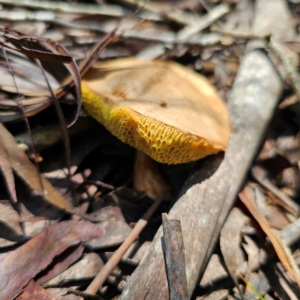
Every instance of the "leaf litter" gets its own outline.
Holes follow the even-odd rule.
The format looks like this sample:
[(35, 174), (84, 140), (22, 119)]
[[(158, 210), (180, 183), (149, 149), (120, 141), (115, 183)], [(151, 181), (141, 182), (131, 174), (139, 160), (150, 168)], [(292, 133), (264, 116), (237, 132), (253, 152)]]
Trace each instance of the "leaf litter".
[(1, 255), (1, 269), (0, 271), (2, 275), (1, 284), (1, 292), (3, 299), (10, 299), (17, 296), (21, 292), (23, 287), (42, 270), (50, 264), (55, 256), (59, 255), (69, 247), (103, 235), (104, 234), (104, 230), (86, 221), (67, 221), (63, 222), (60, 222), (46, 229), (16, 250)]
[[(130, 10), (126, 1), (115, 5), (111, 12), (95, 16), (84, 14), (90, 7), (87, 3), (79, 9), (76, 16), (53, 10), (39, 30), (20, 35), (20, 27), (10, 27), (9, 31), (2, 32), (6, 43), (15, 42), (13, 46), (26, 53), (67, 64), (71, 59), (87, 58), (78, 65), (81, 74), (85, 73), (97, 58), (94, 51), (101, 51), (106, 48), (102, 58), (114, 58), (126, 56), (137, 56), (148, 59), (159, 58), (178, 62), (206, 75), (216, 86), (220, 95), (227, 99), (248, 40), (255, 38), (265, 41), (260, 35), (273, 31), (278, 43), (282, 43), (297, 54), (296, 39), (293, 24), (282, 22), (274, 27), (271, 13), (263, 27), (256, 25), (266, 18), (261, 0), (254, 6), (245, 0), (235, 1), (231, 7), (218, 7), (216, 1), (189, 2), (188, 9), (181, 3), (172, 4), (168, 1), (163, 1), (167, 8), (163, 14), (158, 14), (154, 4), (147, 11), (143, 9), (126, 22), (120, 25), (118, 9), (123, 9), (121, 15)], [(285, 102), (276, 112), (276, 117), (266, 135), (265, 145), (256, 163), (267, 171), (268, 184), (254, 176), (246, 178), (253, 188), (253, 179), (257, 181), (262, 199), (255, 199), (259, 209), (254, 213), (249, 214), (241, 202), (237, 202), (242, 220), (251, 219), (250, 223), (234, 226), (236, 218), (229, 218), (227, 222), (232, 225), (232, 238), (228, 238), (226, 224), (221, 233), (221, 250), (227, 247), (226, 252), (216, 249), (208, 265), (207, 271), (195, 292), (195, 297), (239, 296), (228, 276), (240, 271), (237, 265), (227, 263), (238, 258), (231, 253), (239, 253), (238, 257), (247, 262), (247, 268), (243, 270), (244, 281), (239, 276), (235, 279), (245, 299), (252, 299), (258, 295), (249, 288), (250, 284), (262, 297), (278, 299), (277, 288), (262, 265), (268, 260), (267, 266), (273, 270), (274, 251), (267, 251), (268, 239), (254, 220), (266, 217), (262, 226), (275, 227), (279, 237), (286, 229), (295, 238), (283, 239), (288, 245), (281, 245), (285, 254), (280, 254), (282, 263), (291, 273), (296, 272), (295, 262), (286, 256), (290, 251), (297, 252), (297, 235), (290, 227), (297, 227), (299, 187), (289, 182), (296, 182), (299, 171), (299, 160), (297, 138), (299, 134), (299, 125), (295, 119), (299, 110), (297, 100)], [(99, 125), (97, 125), (71, 137), (71, 147), (76, 157), (71, 163), (74, 180), (78, 177), (74, 185), (78, 202), (87, 215), (101, 217), (108, 232), (105, 237), (92, 240), (85, 248), (70, 248), (54, 258), (46, 270), (51, 278), (49, 283), (52, 287), (74, 285), (69, 289), (84, 288), (80, 282), (82, 278), (87, 285), (104, 265), (98, 254), (108, 260), (104, 253), (112, 252), (126, 237), (152, 200), (144, 195), (133, 190), (133, 168), (134, 156), (133, 151), (116, 140)], [(47, 206), (44, 213), (39, 209), (34, 211), (33, 207), (40, 198), (36, 197), (31, 207), (24, 199), (24, 189), (17, 179), (16, 188), (19, 204), (8, 204), (9, 194), (1, 196), (1, 225), (4, 224), (3, 247), (15, 245), (14, 252), (24, 247), (17, 244), (32, 238), (47, 226), (59, 226), (61, 219), (78, 218), (72, 215), (78, 211), (71, 204), (72, 199), (64, 161), (64, 150), (56, 139), (54, 144), (38, 149), (41, 168), (58, 192), (45, 185), (52, 192), (47, 201), (68, 212), (70, 217)], [(49, 120), (57, 120), (51, 108), (43, 111), (50, 103), (50, 92), (36, 64), (25, 57), (8, 51), (9, 60), (15, 75), (25, 113), (34, 116), (29, 121), (32, 126), (43, 130), (43, 126), (49, 124)], [(54, 93), (59, 100), (69, 124), (74, 120), (74, 110), (70, 111), (69, 104), (76, 103), (75, 97), (66, 94), (74, 84), (73, 78), (67, 76), (66, 69), (58, 64), (56, 73), (44, 61), (43, 66)], [(19, 96), (4, 63), (0, 66), (3, 76), (0, 116), (3, 121), (23, 118), (14, 99)], [(12, 163), (14, 173), (22, 178), (30, 188), (43, 195), (43, 190), (38, 184), (38, 171), (33, 168), (33, 164), (16, 150), (17, 143), (7, 143), (12, 139), (3, 128), (3, 144), (9, 144), (8, 156), (14, 155), (25, 166), (26, 172)], [(131, 271), (129, 265), (138, 263), (139, 256), (137, 261), (123, 258), (113, 282), (110, 277), (98, 293), (107, 300), (119, 297)], [(157, 167), (170, 185), (173, 202), (187, 176), (182, 174), (192, 174), (199, 163), (185, 165), (167, 166), (161, 164)], [(272, 57), (283, 78), (287, 78), (283, 101), (298, 93), (295, 74), (284, 76), (290, 69), (297, 70), (298, 60), (292, 60), (292, 67), (286, 64), (288, 60), (277, 48), (268, 47)], [(289, 7), (273, 0), (274, 15), (279, 15), (290, 21), (291, 13), (297, 21), (297, 4), (288, 0)], [(135, 249), (146, 239), (151, 240), (161, 221), (158, 214), (132, 246), (134, 258)], [(48, 42), (46, 38), (33, 40), (33, 48), (27, 47), (32, 35), (38, 35), (44, 31), (44, 36), (56, 37), (67, 52), (55, 48), (56, 43)], [(5, 169), (8, 190), (14, 195), (14, 181), (5, 157), (0, 167)], [(39, 290), (37, 298), (42, 299), (43, 292), (34, 281), (30, 282), (20, 297), (32, 296), (35, 291)], [(175, 34), (188, 29), (196, 34), (194, 38), (174, 44)], [(274, 276), (279, 278), (279, 285), (291, 293), (287, 286), (294, 284), (292, 278), (277, 272)], [(15, 123), (5, 125), (15, 136), (20, 130)], [(32, 13), (33, 2), (29, 1), (23, 11)], [(92, 52), (86, 57), (87, 51), (95, 41), (99, 43)], [(171, 204), (167, 201), (162, 204), (162, 211), (169, 211)], [(208, 23), (201, 24), (196, 19), (204, 16)], [(91, 272), (81, 276), (80, 271), (86, 267)], [(127, 187), (127, 192), (114, 189), (120, 186)], [(88, 256), (98, 267), (93, 269), (89, 262)], [(96, 142), (87, 143), (89, 134)], [(215, 28), (216, 23), (223, 26), (223, 31)], [(210, 18), (214, 13), (220, 11), (215, 20)], [(272, 241), (273, 233), (267, 229), (267, 234)], [(286, 30), (285, 39), (280, 34), (280, 30)], [(107, 4), (103, 3), (98, 8), (108, 8)], [(103, 134), (103, 139), (97, 143), (98, 136)], [(130, 195), (127, 200), (122, 199), (126, 193)], [(53, 213), (57, 218), (46, 218)], [(116, 45), (109, 44), (118, 39)], [(254, 31), (250, 32), (252, 26), (256, 26)], [(31, 266), (33, 262), (29, 261), (27, 266)], [(291, 166), (296, 171), (290, 172)], [(95, 229), (102, 225), (97, 223)], [(83, 250), (84, 256), (79, 258)]]

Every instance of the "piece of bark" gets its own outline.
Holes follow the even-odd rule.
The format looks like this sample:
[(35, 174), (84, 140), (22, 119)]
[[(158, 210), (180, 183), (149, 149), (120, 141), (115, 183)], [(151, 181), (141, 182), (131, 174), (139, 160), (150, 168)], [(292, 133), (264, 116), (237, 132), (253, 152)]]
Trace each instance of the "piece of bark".
[[(231, 208), (242, 185), (255, 155), (260, 145), (265, 131), (273, 115), (277, 102), (282, 90), (282, 83), (270, 60), (263, 51), (253, 50), (245, 55), (235, 80), (229, 103), (232, 120), (233, 132), (223, 162), (215, 173), (208, 179), (202, 182), (199, 178), (209, 172), (209, 165), (198, 174), (198, 183), (190, 187), (172, 208), (169, 214), (170, 218), (181, 220), (182, 229), (186, 254), (186, 272), (188, 288), (188, 296), (191, 297), (194, 289), (198, 283), (217, 241), (220, 230)], [(165, 272), (161, 242), (162, 229), (160, 228), (155, 237), (152, 245), (138, 267), (132, 275), (121, 295), (120, 300), (149, 299), (169, 299), (167, 280)]]
[(185, 269), (185, 256), (183, 240), (180, 220), (169, 219), (167, 214), (162, 214), (163, 238), (163, 248), (167, 275), (170, 295), (170, 300), (188, 300), (187, 283)]

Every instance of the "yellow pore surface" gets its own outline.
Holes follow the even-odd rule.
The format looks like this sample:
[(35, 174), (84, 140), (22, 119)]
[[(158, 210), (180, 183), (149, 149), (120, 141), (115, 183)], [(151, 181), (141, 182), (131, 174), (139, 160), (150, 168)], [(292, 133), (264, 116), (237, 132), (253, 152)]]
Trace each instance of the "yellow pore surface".
[(184, 67), (168, 62), (142, 62), (135, 59), (121, 59), (110, 62), (101, 63), (90, 71), (82, 82), (83, 105), (89, 114), (101, 123), (114, 135), (124, 142), (144, 152), (157, 161), (169, 164), (175, 164), (189, 162), (225, 150), (230, 134), (230, 127), (229, 116), (225, 106), (212, 87), (206, 79), (193, 72), (187, 71)]
[(173, 127), (158, 121), (142, 115), (134, 111), (130, 108), (116, 105), (101, 95), (93, 93), (83, 82), (82, 87), (83, 106), (89, 114), (106, 127), (109, 131), (123, 142), (128, 144), (135, 148), (144, 152), (158, 162), (169, 164), (177, 164), (197, 160), (211, 154), (216, 153), (224, 149), (214, 147), (211, 143), (200, 137), (185, 133)]

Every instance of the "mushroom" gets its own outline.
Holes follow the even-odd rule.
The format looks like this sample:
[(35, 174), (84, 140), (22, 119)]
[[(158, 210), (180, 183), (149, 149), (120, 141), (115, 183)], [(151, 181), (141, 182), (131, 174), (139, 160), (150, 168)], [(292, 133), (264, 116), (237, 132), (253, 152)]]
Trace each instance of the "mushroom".
[(114, 135), (124, 142), (142, 151), (158, 162), (169, 164), (177, 164), (197, 160), (211, 154), (225, 150), (230, 136), (231, 129), (229, 115), (223, 102), (206, 78), (174, 62), (162, 61), (142, 61), (132, 58), (127, 58), (99, 63), (88, 72), (82, 81), (83, 106), (89, 114), (101, 123)]

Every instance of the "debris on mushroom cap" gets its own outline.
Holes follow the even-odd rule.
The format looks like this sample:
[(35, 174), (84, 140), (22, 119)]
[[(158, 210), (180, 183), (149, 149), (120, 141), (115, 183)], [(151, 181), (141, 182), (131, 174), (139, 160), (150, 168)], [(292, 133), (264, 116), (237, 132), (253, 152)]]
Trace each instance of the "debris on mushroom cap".
[(82, 87), (83, 105), (89, 114), (97, 120), (122, 141), (144, 152), (159, 162), (170, 164), (182, 163), (195, 160), (225, 150), (230, 136), (231, 129), (229, 115), (227, 109), (215, 90), (206, 78), (174, 62), (158, 61), (143, 61), (133, 58), (129, 58), (99, 63), (90, 70), (82, 81)]

